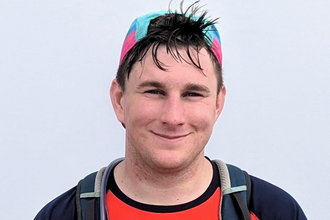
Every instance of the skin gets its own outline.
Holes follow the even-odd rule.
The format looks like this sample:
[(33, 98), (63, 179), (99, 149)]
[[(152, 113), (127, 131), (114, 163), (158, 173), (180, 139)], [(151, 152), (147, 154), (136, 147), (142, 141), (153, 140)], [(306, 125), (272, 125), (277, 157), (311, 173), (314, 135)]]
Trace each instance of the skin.
[[(133, 66), (130, 77), (126, 82), (126, 88), (124, 93), (116, 80), (113, 81), (110, 90), (111, 99), (118, 120), (126, 126), (126, 137), (125, 160), (115, 168), (115, 179), (120, 189), (129, 197), (140, 202), (158, 205), (173, 205), (188, 202), (200, 196), (207, 188), (212, 178), (212, 167), (210, 163), (204, 156), (204, 149), (211, 135), (214, 126), (223, 108), (226, 90), (224, 85), (218, 95), (214, 66), (208, 53), (203, 48), (199, 54), (203, 72), (185, 61), (176, 61), (171, 55), (166, 53), (165, 47), (160, 47), (158, 53), (158, 59), (165, 64), (167, 71), (160, 70), (154, 63), (149, 50), (144, 59)], [(184, 50), (179, 50), (185, 60), (189, 60), (185, 54)]]

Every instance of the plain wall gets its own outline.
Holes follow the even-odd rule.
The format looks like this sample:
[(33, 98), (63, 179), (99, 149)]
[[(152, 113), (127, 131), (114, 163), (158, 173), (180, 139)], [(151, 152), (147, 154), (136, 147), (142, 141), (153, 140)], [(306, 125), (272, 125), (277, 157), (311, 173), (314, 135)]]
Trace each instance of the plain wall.
[[(0, 183), (0, 219), (32, 219), (43, 206), (57, 196), (72, 187), (84, 176), (106, 165), (113, 159), (124, 155), (124, 130), (115, 118), (108, 94), (110, 84), (116, 73), (122, 41), (134, 17), (153, 11), (167, 9), (168, 1), (138, 0), (134, 1), (74, 0), (69, 1), (2, 0), (0, 6), (0, 169), (2, 177)], [(199, 4), (204, 5), (212, 17), (220, 17), (217, 26), (222, 38), (224, 79), (227, 89), (227, 98), (224, 110), (216, 125), (205, 154), (213, 158), (218, 158), (241, 167), (251, 174), (262, 178), (281, 187), (295, 197), (302, 207), (309, 219), (327, 219), (330, 194), (325, 185), (330, 181), (329, 172), (330, 88), (330, 61), (330, 28), (329, 21), (330, 1), (324, 0), (286, 1), (254, 1), (204, 0)], [(172, 7), (176, 9), (180, 1), (173, 1)], [(185, 6), (189, 5), (193, 1), (186, 1)]]

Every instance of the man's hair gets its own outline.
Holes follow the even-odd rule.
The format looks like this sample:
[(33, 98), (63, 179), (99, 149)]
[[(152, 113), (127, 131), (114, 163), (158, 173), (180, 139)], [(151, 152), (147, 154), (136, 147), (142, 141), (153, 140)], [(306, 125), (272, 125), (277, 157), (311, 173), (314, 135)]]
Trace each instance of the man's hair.
[[(117, 72), (116, 78), (123, 91), (125, 91), (125, 84), (128, 79), (133, 66), (137, 62), (141, 62), (149, 50), (151, 50), (153, 60), (159, 69), (166, 71), (166, 65), (159, 60), (157, 56), (158, 50), (160, 46), (165, 46), (168, 53), (177, 61), (190, 63), (202, 71), (203, 71), (202, 67), (199, 61), (199, 52), (202, 48), (206, 49), (212, 60), (216, 74), (217, 82), (217, 92), (218, 94), (223, 84), (222, 69), (222, 65), (213, 52), (209, 42), (213, 40), (208, 38), (206, 29), (214, 25), (217, 19), (211, 20), (206, 19), (207, 11), (202, 11), (199, 16), (197, 14), (201, 8), (196, 5), (197, 2), (188, 7), (186, 11), (183, 11), (182, 2), (181, 3), (180, 12), (175, 11), (171, 12), (170, 10), (166, 13), (151, 20), (150, 21), (146, 35), (129, 50), (123, 58)], [(186, 60), (179, 51), (180, 49), (184, 49), (189, 59), (190, 60)], [(191, 48), (197, 52), (197, 57), (193, 56), (191, 53)]]

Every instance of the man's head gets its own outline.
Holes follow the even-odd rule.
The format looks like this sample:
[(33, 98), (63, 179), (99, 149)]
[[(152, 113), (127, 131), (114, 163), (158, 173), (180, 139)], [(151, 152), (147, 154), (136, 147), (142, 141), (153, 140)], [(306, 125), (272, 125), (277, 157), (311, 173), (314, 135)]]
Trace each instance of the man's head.
[(167, 51), (178, 61), (183, 60), (183, 54), (180, 54), (178, 49), (183, 48), (186, 52), (189, 59), (184, 61), (189, 63), (202, 70), (198, 56), (196, 60), (190, 52), (192, 49), (198, 52), (203, 48), (209, 53), (214, 64), (215, 71), (217, 75), (217, 87), (219, 92), (223, 84), (222, 71), (222, 55), (219, 34), (214, 25), (215, 20), (207, 20), (205, 11), (198, 15), (198, 7), (192, 5), (184, 12), (182, 8), (180, 12), (163, 11), (148, 14), (135, 19), (130, 28), (124, 42), (120, 59), (120, 64), (116, 78), (120, 85), (123, 91), (125, 91), (126, 80), (128, 80), (133, 66), (136, 62), (142, 61), (148, 50), (151, 50), (154, 62), (161, 70), (166, 70), (166, 65), (158, 60), (157, 55), (159, 46), (165, 46)]
[(212, 22), (205, 21), (205, 13), (199, 17), (195, 16), (193, 9), (191, 15), (174, 13), (153, 13), (134, 22), (125, 41), (121, 59), (121, 64), (116, 78), (112, 83), (110, 90), (111, 99), (117, 118), (126, 129), (126, 146), (125, 159), (133, 164), (148, 167), (163, 172), (176, 172), (189, 166), (204, 161), (204, 149), (211, 135), (213, 127), (221, 112), (224, 104), (226, 89), (222, 84), (221, 67), (221, 55), (220, 40)]

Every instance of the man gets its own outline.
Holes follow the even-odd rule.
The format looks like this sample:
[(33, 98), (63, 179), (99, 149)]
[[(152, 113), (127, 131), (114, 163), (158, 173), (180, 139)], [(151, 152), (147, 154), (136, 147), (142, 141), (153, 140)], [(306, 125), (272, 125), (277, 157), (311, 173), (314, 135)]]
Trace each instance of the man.
[[(106, 183), (107, 188), (104, 205), (109, 219), (141, 219), (145, 220), (172, 219), (219, 219), (219, 210), (221, 194), (218, 169), (214, 162), (205, 157), (204, 149), (211, 135), (214, 126), (223, 108), (226, 92), (222, 77), (222, 55), (219, 36), (214, 24), (215, 20), (206, 20), (206, 11), (197, 16), (198, 8), (194, 4), (189, 11), (179, 13), (170, 11), (153, 13), (137, 18), (133, 23), (124, 42), (117, 75), (110, 88), (111, 101), (118, 120), (126, 130), (125, 159), (112, 169)], [(262, 180), (251, 176), (251, 197), (249, 202), (250, 218), (254, 220), (290, 219), (301, 220), (306, 219), (305, 215), (294, 199), (282, 190)], [(77, 219), (76, 200), (76, 186), (44, 207), (35, 219), (55, 219), (68, 220)]]

